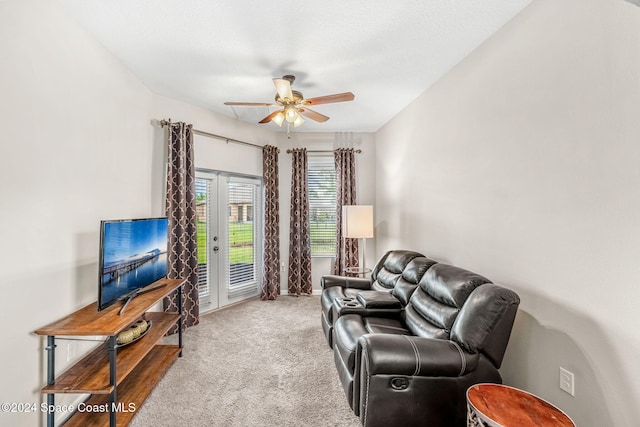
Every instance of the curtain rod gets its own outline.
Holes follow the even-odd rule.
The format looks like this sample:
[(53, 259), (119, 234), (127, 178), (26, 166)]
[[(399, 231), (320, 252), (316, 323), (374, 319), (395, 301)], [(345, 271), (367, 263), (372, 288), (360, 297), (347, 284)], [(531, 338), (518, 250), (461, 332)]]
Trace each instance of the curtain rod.
[[(307, 153), (332, 153), (335, 151), (333, 150), (307, 150)], [(362, 150), (358, 149), (353, 151), (357, 154), (358, 154), (362, 153)], [(287, 149), (287, 153), (291, 153), (294, 152), (290, 149)]]
[[(264, 147), (261, 145), (226, 137), (221, 135), (195, 129), (192, 129), (193, 133), (196, 134), (207, 137), (225, 140), (227, 143), (232, 142), (239, 144), (250, 146), (261, 149)], [(171, 120), (163, 120), (165, 119), (159, 121), (160, 127), (163, 127), (172, 124)], [(278, 152), (280, 151), (278, 148)]]

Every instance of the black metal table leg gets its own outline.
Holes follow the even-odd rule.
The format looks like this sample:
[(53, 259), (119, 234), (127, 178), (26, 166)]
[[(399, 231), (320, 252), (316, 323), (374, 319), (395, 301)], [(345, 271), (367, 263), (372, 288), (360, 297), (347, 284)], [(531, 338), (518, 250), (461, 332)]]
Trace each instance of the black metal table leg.
[(112, 387), (113, 385), (113, 390), (110, 395), (109, 418), (111, 427), (116, 427), (116, 415), (117, 391), (116, 368), (117, 344), (117, 338), (115, 335), (109, 337), (109, 361), (110, 367), (109, 382)]
[[(47, 385), (52, 386), (55, 382), (55, 337), (50, 334), (47, 338)], [(55, 411), (51, 408), (55, 408), (55, 395), (52, 393), (47, 393), (47, 427), (54, 427), (55, 423)]]
[(177, 301), (179, 315), (178, 326), (178, 344), (180, 349), (179, 357), (182, 357), (182, 352), (183, 344), (182, 340), (183, 324), (183, 290), (184, 284), (178, 288)]

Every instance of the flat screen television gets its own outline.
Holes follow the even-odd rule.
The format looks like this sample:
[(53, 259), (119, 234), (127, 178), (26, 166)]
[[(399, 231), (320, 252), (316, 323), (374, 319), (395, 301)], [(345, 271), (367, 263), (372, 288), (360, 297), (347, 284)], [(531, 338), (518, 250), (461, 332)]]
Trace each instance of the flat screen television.
[(102, 310), (121, 300), (129, 300), (145, 287), (167, 275), (167, 259), (168, 223), (167, 218), (146, 218), (144, 219), (110, 220), (101, 221), (99, 257), (99, 287), (98, 310)]

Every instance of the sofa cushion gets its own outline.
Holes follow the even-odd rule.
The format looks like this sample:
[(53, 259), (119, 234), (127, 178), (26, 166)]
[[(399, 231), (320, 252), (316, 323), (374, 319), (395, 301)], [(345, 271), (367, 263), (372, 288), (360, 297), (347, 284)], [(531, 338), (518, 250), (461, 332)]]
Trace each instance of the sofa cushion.
[(401, 250), (393, 250), (386, 253), (378, 262), (372, 271), (372, 278), (373, 282), (372, 287), (373, 290), (392, 290), (397, 282), (402, 276), (404, 270), (410, 262), (415, 258), (424, 256), (421, 254), (413, 251)]
[(367, 317), (363, 319), (365, 328), (367, 331), (367, 333), (380, 333), (402, 335), (408, 335), (409, 332), (398, 319), (391, 318), (371, 317)]
[(401, 309), (402, 307), (401, 301), (396, 298), (391, 294), (387, 292), (373, 291), (360, 291), (357, 295), (357, 302), (367, 309), (380, 308), (394, 309), (393, 308)]
[(450, 332), (461, 308), (472, 291), (484, 283), (491, 283), (485, 277), (461, 268), (441, 263), (437, 263), (430, 267), (425, 273), (420, 281), (418, 289), (414, 292), (405, 311), (405, 319), (408, 329), (415, 335), (423, 337), (449, 339)]
[[(447, 339), (449, 338), (450, 328), (445, 327), (431, 320), (435, 316), (430, 316), (431, 319), (425, 320), (425, 314), (418, 312), (413, 304), (409, 304), (405, 309), (405, 320), (406, 326), (411, 332), (411, 334), (419, 337), (432, 338)], [(416, 292), (422, 292), (419, 288)]]
[(461, 268), (450, 265), (439, 263), (425, 273), (420, 283), (420, 287), (434, 299), (450, 306), (460, 308), (464, 303), (471, 292), (480, 285), (486, 283), (491, 283), (488, 279), (480, 275)]
[(400, 300), (403, 306), (407, 305), (411, 296), (415, 290), (427, 270), (437, 262), (422, 256), (414, 258), (410, 261), (402, 272), (401, 276), (397, 281), (392, 291), (393, 296)]
[(496, 367), (500, 367), (520, 300), (516, 293), (508, 289), (492, 284), (485, 284), (473, 291), (457, 317), (451, 332), (451, 340), (456, 341), (466, 352), (475, 353), (480, 351), (490, 358)]
[(341, 315), (336, 321), (333, 330), (334, 336), (333, 340), (334, 346), (334, 350), (340, 353), (341, 359), (350, 372), (353, 373), (355, 366), (355, 356), (357, 343), (359, 338), (366, 334), (373, 333), (384, 333), (402, 335), (408, 335), (409, 331), (403, 326), (400, 320), (391, 318), (365, 317), (355, 314)]

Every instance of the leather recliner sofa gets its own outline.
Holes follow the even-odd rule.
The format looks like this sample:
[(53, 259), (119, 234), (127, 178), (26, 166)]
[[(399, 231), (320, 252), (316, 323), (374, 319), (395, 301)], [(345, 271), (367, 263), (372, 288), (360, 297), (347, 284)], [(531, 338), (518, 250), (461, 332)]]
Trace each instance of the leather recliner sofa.
[[(322, 309), (321, 314), (322, 327), (329, 346), (333, 347), (332, 338), (333, 320), (334, 312), (333, 308), (335, 300), (355, 299), (358, 293), (365, 290), (370, 290), (386, 292), (392, 292), (406, 269), (406, 282), (414, 286), (406, 285), (405, 294), (412, 292), (427, 268), (436, 262), (427, 259), (421, 254), (413, 251), (403, 250), (391, 250), (384, 254), (372, 269), (371, 278), (348, 277), (335, 275), (326, 275), (321, 278), (321, 285), (322, 289), (321, 300)], [(417, 258), (423, 258), (423, 262), (410, 263)]]
[(394, 284), (400, 288), (384, 292), (361, 291), (333, 303), (332, 328), (334, 360), (349, 403), (365, 427), (390, 426), (414, 426), (461, 427), (466, 425), (466, 391), (471, 385), (483, 382), (501, 383), (502, 379), (498, 370), (502, 362), (520, 300), (514, 292), (492, 283), (481, 275), (450, 265), (434, 262), (423, 257), (416, 257), (415, 261), (426, 268), (409, 296), (398, 291), (406, 285), (403, 272)]

